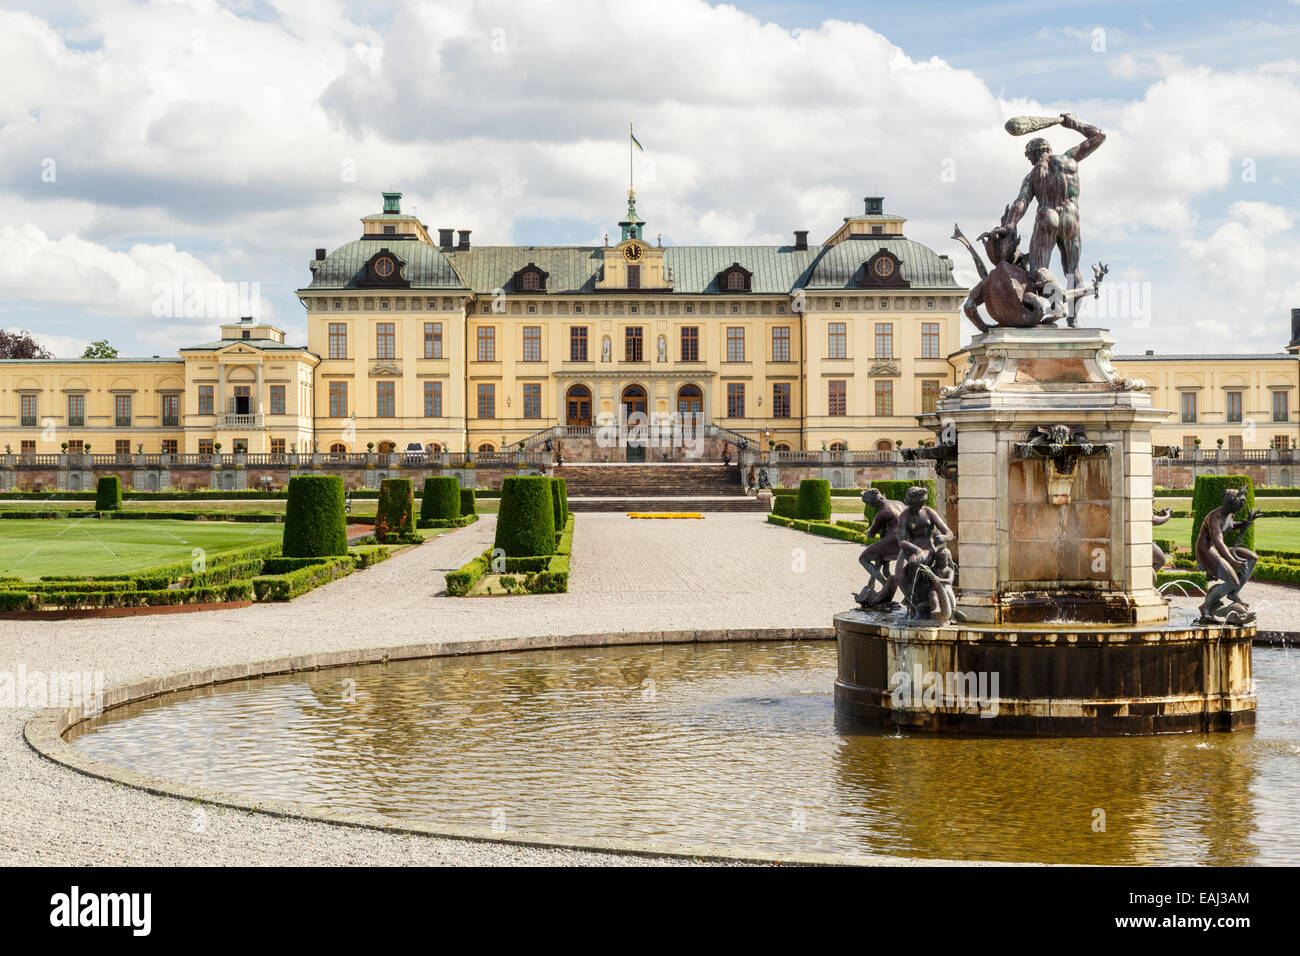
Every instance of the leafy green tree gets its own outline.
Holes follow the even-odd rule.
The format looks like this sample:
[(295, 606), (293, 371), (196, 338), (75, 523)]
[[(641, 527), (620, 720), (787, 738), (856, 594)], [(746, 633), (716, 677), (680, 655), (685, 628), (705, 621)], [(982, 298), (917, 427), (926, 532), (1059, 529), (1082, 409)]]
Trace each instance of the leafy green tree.
[(107, 340), (97, 340), (88, 345), (83, 353), (82, 358), (89, 359), (111, 359), (119, 357), (118, 350), (110, 345)]

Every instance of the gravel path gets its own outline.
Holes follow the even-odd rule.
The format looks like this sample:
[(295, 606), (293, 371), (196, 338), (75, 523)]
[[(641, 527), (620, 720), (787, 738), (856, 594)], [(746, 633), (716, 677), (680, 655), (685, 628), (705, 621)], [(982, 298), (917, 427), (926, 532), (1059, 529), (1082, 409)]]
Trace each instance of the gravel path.
[[(490, 637), (700, 628), (825, 627), (859, 585), (858, 546), (767, 525), (762, 514), (715, 514), (701, 520), (631, 520), (620, 514), (582, 514), (576, 521), (573, 589), (569, 594), (492, 599), (440, 598), (444, 575), (490, 545), (496, 524), (492, 516), (285, 604), (253, 606), (230, 611), (55, 622), (0, 621), (0, 671), (103, 671), (108, 685), (197, 668), (337, 649), (469, 640)], [(595, 864), (656, 862), (635, 857), (528, 848), (384, 833), (207, 807), (204, 833), (192, 832), (196, 805), (83, 776), (36, 755), (22, 739), (22, 724), (37, 711), (6, 709), (0, 711), (0, 864), (290, 865), (497, 864)]]

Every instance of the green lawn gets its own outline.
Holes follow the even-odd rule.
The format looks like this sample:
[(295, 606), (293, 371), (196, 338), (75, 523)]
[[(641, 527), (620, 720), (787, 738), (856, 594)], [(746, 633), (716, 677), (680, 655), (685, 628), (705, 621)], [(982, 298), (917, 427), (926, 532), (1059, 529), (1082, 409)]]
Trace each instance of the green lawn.
[(282, 540), (283, 525), (156, 520), (18, 519), (0, 520), (0, 576), (34, 579), (44, 575), (104, 575), (131, 571), (190, 560), (195, 547), (212, 554)]

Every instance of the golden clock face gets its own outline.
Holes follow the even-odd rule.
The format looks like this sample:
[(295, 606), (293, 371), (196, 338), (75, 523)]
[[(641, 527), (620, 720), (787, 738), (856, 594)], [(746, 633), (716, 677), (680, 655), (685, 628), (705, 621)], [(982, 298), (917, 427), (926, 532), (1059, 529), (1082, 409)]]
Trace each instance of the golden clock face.
[(639, 262), (643, 257), (643, 250), (641, 246), (633, 242), (624, 248), (624, 257), (627, 262)]
[(880, 257), (874, 264), (873, 268), (876, 274), (883, 278), (890, 276), (893, 272), (895, 267), (893, 261), (886, 257)]
[(390, 257), (381, 257), (374, 262), (374, 273), (381, 278), (388, 278), (393, 275), (395, 268), (395, 262)]

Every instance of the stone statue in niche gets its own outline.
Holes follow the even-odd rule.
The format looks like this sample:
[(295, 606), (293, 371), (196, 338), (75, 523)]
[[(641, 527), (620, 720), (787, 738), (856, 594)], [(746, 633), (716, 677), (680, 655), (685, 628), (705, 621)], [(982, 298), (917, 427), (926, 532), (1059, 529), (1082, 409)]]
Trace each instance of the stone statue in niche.
[(665, 336), (661, 334), (658, 338), (658, 360), (661, 364), (667, 362), (667, 341)]
[[(1257, 555), (1248, 549), (1237, 545), (1245, 531), (1263, 512), (1253, 509), (1240, 525), (1233, 518), (1246, 504), (1246, 491), (1242, 489), (1225, 489), (1222, 504), (1203, 519), (1196, 541), (1197, 566), (1206, 573), (1208, 588), (1197, 623), (1235, 625), (1252, 623), (1256, 615), (1240, 599), (1240, 591), (1250, 578), (1258, 560)], [(1226, 544), (1225, 535), (1234, 529), (1238, 532), (1232, 545)]]
[(611, 361), (611, 341), (609, 336), (604, 336), (602, 342), (602, 354), (601, 361), (607, 363)]
[(899, 548), (897, 535), (899, 518), (906, 509), (902, 502), (889, 500), (879, 489), (869, 488), (861, 495), (864, 505), (878, 509), (866, 536), (879, 538), (863, 550), (858, 561), (871, 577), (868, 583), (855, 596), (855, 600), (860, 606), (870, 609), (880, 609), (892, 606), (896, 588), (890, 564), (898, 558)]
[[(1153, 542), (1152, 547), (1152, 558), (1153, 570), (1158, 573), (1167, 565), (1168, 557), (1160, 546)], [(1172, 509), (1167, 508), (1161, 513), (1153, 513), (1152, 522), (1153, 527), (1162, 525), (1169, 521), (1172, 516)]]

